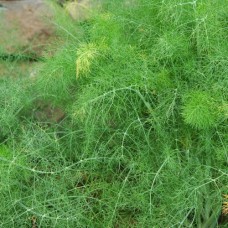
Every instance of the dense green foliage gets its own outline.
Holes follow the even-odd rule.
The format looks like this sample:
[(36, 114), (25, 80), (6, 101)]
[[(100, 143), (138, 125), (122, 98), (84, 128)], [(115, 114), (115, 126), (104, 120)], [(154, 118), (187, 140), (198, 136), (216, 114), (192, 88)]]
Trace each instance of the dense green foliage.
[[(99, 12), (94, 12), (90, 19), (83, 22), (74, 22), (58, 8), (55, 22), (61, 39), (53, 57), (46, 57), (44, 65), (36, 79), (1, 79), (0, 84), (0, 202), (0, 226), (5, 227), (27, 227), (35, 224), (39, 227), (207, 227), (225, 226), (222, 210), (223, 194), (227, 194), (228, 134), (227, 128), (228, 118), (228, 83), (227, 72), (228, 52), (227, 31), (228, 19), (228, 5), (226, 0), (201, 0), (189, 2), (182, 0), (105, 0)], [(64, 118), (56, 120), (50, 119), (45, 110), (39, 103), (49, 104), (54, 111), (56, 106), (64, 110)], [(43, 117), (37, 116), (37, 111), (45, 113)]]

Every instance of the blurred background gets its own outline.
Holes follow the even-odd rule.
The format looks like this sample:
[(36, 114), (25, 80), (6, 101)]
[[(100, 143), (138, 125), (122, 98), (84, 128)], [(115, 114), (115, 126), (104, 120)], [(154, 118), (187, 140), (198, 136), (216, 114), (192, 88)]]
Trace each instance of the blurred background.
[(53, 3), (57, 6), (63, 8), (63, 12), (70, 14), (73, 20), (84, 20), (87, 16), (87, 11), (91, 10), (92, 4), (95, 1), (85, 0), (53, 0), (49, 1), (45, 0), (0, 0), (0, 76), (8, 76), (33, 75), (34, 73), (35, 65), (39, 65), (40, 59), (44, 54), (47, 47), (54, 43), (57, 36), (55, 32), (55, 26), (52, 21), (53, 13), (54, 15)]

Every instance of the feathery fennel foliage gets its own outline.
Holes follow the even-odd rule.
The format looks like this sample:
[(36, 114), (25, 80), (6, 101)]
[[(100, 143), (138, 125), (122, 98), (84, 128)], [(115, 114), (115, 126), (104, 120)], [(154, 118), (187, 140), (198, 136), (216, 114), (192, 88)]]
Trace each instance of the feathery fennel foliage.
[[(189, 2), (182, 0), (131, 0), (103, 0), (101, 10), (85, 21), (74, 22), (58, 9), (59, 15), (55, 23), (63, 39), (53, 57), (47, 58), (38, 78), (24, 89), (21, 82), (16, 84), (18, 89), (21, 85), (20, 96), (12, 91), (7, 95), (16, 100), (7, 106), (2, 102), (0, 113), (5, 113), (6, 119), (1, 118), (2, 144), (0, 148), (0, 170), (4, 169), (0, 185), (0, 199), (3, 203), (0, 209), (0, 223), (2, 227), (26, 227), (32, 224), (41, 227), (210, 227), (225, 227), (224, 201), (223, 194), (227, 194), (227, 167), (228, 161), (227, 106), (228, 96), (227, 61), (228, 45), (225, 41), (227, 36), (227, 19), (228, 5), (224, 0), (212, 1), (201, 0)], [(38, 98), (62, 108), (65, 114), (65, 118), (55, 123), (44, 123), (35, 118), (32, 114)], [(21, 103), (26, 97), (29, 105), (22, 107)], [(0, 95), (1, 101), (5, 100), (5, 92)], [(17, 107), (23, 109), (17, 113)]]

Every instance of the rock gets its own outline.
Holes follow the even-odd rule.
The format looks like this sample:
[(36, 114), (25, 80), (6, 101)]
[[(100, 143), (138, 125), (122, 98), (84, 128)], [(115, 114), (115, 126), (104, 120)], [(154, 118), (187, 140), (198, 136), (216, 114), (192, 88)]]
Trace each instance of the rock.
[(66, 10), (71, 16), (74, 20), (81, 21), (83, 21), (89, 19), (94, 10), (98, 10), (100, 6), (100, 1), (98, 0), (77, 0), (79, 1), (67, 2), (64, 5), (64, 6)]
[(30, 53), (38, 55), (41, 55), (45, 47), (50, 41), (53, 36), (54, 32), (54, 27), (46, 22), (52, 17), (52, 13), (50, 9), (44, 2), (44, 0), (15, 0), (2, 1), (0, 0), (0, 5), (2, 10), (0, 10), (0, 27), (1, 31), (0, 42), (0, 53)]

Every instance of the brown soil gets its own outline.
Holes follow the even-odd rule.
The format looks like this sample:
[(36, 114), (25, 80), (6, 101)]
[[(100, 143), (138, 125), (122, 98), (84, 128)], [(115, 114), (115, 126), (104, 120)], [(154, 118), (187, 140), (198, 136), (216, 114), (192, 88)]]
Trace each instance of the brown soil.
[(57, 123), (64, 119), (65, 115), (64, 111), (61, 108), (57, 107), (54, 106), (49, 103), (44, 102), (44, 101), (41, 100), (36, 103), (36, 108), (34, 111), (34, 115), (35, 119), (39, 122)]

